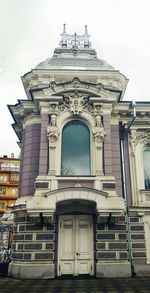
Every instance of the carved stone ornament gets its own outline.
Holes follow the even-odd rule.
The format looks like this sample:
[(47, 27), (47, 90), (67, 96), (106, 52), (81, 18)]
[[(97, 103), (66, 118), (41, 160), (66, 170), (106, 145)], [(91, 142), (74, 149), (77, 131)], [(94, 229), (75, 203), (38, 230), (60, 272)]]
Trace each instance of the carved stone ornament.
[(57, 125), (57, 117), (54, 113), (52, 116), (51, 114), (51, 121), (47, 128), (47, 135), (50, 141), (52, 142), (56, 142), (58, 139), (60, 133), (58, 128)]
[(71, 113), (75, 114), (79, 114), (78, 115), (82, 113), (84, 109), (88, 104), (88, 97), (84, 96), (83, 96), (79, 93), (77, 92), (79, 91), (75, 91), (75, 92), (70, 94), (69, 97), (64, 97), (64, 102), (61, 106), (61, 111), (66, 110), (64, 109), (68, 109)]
[(100, 144), (101, 143), (104, 141), (105, 133), (106, 135), (104, 128), (102, 124), (101, 117), (100, 115), (99, 115), (95, 117), (95, 126), (93, 130), (93, 135), (95, 139), (95, 142)]
[[(79, 93), (76, 89), (73, 93), (68, 94), (68, 95), (63, 97), (63, 102), (60, 106), (59, 104), (59, 110), (61, 112), (68, 110), (72, 113), (76, 115), (80, 115), (83, 111), (89, 112), (93, 115), (95, 116), (103, 114), (102, 113), (102, 103), (94, 103), (92, 104), (89, 102), (90, 98), (85, 93), (84, 95)], [(56, 106), (56, 112), (58, 107), (58, 106)]]
[(149, 143), (150, 145), (150, 129), (146, 130), (145, 129), (141, 132), (140, 130), (140, 132), (136, 131), (132, 131), (129, 137), (130, 137), (130, 142), (132, 154), (135, 154), (135, 149), (138, 144), (139, 143), (145, 145)]

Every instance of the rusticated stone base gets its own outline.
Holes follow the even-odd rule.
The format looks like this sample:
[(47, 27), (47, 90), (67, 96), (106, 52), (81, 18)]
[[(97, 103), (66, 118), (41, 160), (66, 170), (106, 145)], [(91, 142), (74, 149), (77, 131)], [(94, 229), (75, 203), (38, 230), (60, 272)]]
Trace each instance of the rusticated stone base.
[(150, 276), (150, 264), (135, 264), (133, 265), (134, 269), (135, 276)]
[(129, 263), (97, 263), (96, 266), (96, 277), (99, 278), (108, 278), (125, 277), (131, 277), (131, 267)]
[(11, 262), (9, 266), (8, 275), (9, 276), (14, 278), (25, 279), (50, 279), (54, 278), (54, 264), (47, 263), (49, 264), (43, 263), (39, 263), (41, 264), (35, 263), (17, 263)]

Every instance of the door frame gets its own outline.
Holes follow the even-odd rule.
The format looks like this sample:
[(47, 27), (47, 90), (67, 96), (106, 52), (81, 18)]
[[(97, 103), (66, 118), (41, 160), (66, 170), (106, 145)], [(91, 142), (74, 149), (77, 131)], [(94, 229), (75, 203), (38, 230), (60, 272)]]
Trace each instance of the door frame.
[[(62, 274), (60, 268), (60, 257), (61, 251), (60, 247), (61, 243), (60, 238), (61, 240), (61, 235), (60, 231), (61, 227), (60, 224), (62, 219), (70, 216), (75, 217), (81, 217), (88, 216), (90, 219), (90, 225), (91, 243), (91, 249), (90, 253), (91, 257), (91, 269), (88, 275), (90, 276), (94, 276), (94, 237), (93, 220), (93, 215), (89, 214), (83, 215), (85, 214), (70, 214), (66, 215), (67, 214), (63, 215), (59, 215), (58, 218), (58, 245), (57, 262), (57, 276), (61, 276), (66, 274)], [(78, 277), (78, 276), (82, 276), (82, 274), (74, 275), (75, 274), (70, 274), (70, 275)]]

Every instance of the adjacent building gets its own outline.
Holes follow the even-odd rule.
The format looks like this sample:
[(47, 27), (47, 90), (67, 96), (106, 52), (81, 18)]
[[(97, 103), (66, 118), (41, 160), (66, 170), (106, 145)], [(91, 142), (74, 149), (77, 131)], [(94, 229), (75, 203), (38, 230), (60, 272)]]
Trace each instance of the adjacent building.
[(15, 217), (12, 250), (12, 261), (9, 268), (9, 275), (18, 278), (52, 278), (68, 275), (86, 275), (100, 277), (125, 277), (133, 275), (150, 275), (150, 147), (150, 103), (142, 101), (135, 104), (123, 100), (128, 80), (124, 75), (103, 60), (98, 58), (96, 52), (91, 46), (87, 26), (83, 35), (71, 35), (67, 33), (65, 25), (59, 47), (55, 49), (52, 58), (48, 58), (22, 77), (22, 81), (27, 95), (27, 100), (18, 100), (17, 104), (8, 106), (15, 122), (13, 126), (20, 140), (21, 150), (20, 186), (19, 197), (14, 209)]
[(2, 157), (0, 157), (0, 216), (2, 216), (6, 210), (12, 209), (12, 208), (15, 204), (16, 201), (18, 197), (19, 176), (20, 162), (21, 161), (17, 158), (15, 158), (13, 152), (10, 157), (9, 157), (5, 155)]

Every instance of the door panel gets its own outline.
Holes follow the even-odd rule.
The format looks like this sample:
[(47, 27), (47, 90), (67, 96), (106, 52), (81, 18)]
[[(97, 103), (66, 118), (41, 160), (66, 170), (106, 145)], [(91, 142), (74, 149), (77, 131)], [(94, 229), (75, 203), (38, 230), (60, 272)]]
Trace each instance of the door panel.
[(93, 275), (93, 236), (92, 217), (87, 215), (83, 216), (80, 216), (60, 216), (59, 223), (59, 241), (58, 266), (59, 270), (58, 271), (58, 275), (65, 274), (71, 274), (75, 275), (84, 274), (88, 274)]
[(62, 218), (60, 222), (60, 234), (61, 232), (60, 244), (61, 250), (60, 250), (61, 268), (65, 275), (66, 274), (73, 274), (74, 270), (74, 219), (71, 217), (67, 217), (69, 218)]

